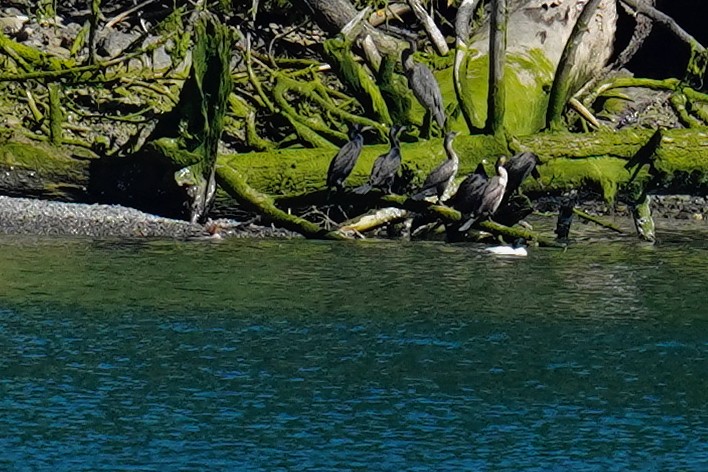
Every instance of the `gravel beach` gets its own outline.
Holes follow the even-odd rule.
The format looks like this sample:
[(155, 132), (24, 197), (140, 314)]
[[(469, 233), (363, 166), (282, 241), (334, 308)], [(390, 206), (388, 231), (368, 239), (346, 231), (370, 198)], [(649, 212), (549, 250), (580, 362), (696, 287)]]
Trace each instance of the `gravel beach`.
[(0, 234), (62, 235), (67, 236), (83, 236), (101, 238), (172, 238), (177, 239), (204, 238), (217, 236), (232, 237), (298, 237), (289, 231), (256, 225), (250, 222), (243, 222), (223, 219), (211, 221), (203, 225), (151, 215), (132, 208), (116, 205), (70, 203), (43, 200), (0, 196)]

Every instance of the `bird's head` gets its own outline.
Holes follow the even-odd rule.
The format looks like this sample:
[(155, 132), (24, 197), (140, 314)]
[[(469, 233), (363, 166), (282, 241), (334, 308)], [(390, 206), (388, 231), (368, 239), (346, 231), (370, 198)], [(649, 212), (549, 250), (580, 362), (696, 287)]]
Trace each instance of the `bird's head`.
[(459, 135), (461, 133), (458, 131), (449, 131), (445, 136), (445, 140), (446, 144), (449, 143), (451, 143), (455, 138), (455, 137)]
[(354, 139), (357, 135), (362, 134), (366, 131), (373, 129), (373, 126), (368, 125), (364, 126), (359, 123), (353, 123), (350, 128), (349, 131), (349, 137), (350, 139)]

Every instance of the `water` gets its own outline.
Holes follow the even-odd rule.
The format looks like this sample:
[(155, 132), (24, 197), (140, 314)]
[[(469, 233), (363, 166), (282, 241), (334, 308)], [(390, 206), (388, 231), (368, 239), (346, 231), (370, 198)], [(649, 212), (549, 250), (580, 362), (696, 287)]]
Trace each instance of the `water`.
[(504, 259), (483, 253), (477, 246), (430, 243), (330, 243), (297, 241), (153, 242), (100, 242), (2, 237), (0, 245), (0, 470), (165, 470), (402, 470), (545, 471), (708, 470), (708, 309), (706, 303), (708, 244), (704, 233), (665, 233), (663, 244), (651, 248), (629, 238), (612, 241), (585, 240), (567, 252), (534, 248), (527, 259)]

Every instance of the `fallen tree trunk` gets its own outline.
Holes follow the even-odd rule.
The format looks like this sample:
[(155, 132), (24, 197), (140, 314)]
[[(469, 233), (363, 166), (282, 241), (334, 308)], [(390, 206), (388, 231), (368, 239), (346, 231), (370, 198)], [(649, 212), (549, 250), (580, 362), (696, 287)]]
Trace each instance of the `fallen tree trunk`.
[[(559, 192), (572, 189), (592, 188), (600, 191), (607, 200), (613, 200), (619, 190), (629, 185), (641, 187), (649, 178), (647, 170), (642, 171), (630, 184), (632, 173), (624, 166), (653, 136), (652, 130), (623, 130), (616, 132), (576, 134), (564, 133), (545, 133), (519, 138), (514, 144), (515, 150), (529, 150), (538, 154), (543, 162), (540, 170), (545, 191)], [(94, 202), (100, 198), (88, 189), (92, 178), (91, 167), (98, 159), (86, 150), (67, 146), (56, 148), (47, 144), (16, 137), (5, 137), (4, 142), (0, 141), (0, 194), (34, 196), (69, 201)], [(324, 190), (327, 168), (333, 154), (331, 149), (300, 149), (236, 155), (219, 155), (217, 166), (231, 168), (239, 172), (251, 188), (274, 197), (281, 207), (293, 205), (305, 195)], [(681, 176), (691, 176), (691, 191), (700, 192), (708, 185), (708, 162), (702, 157), (708, 154), (708, 128), (701, 129), (664, 131), (653, 161), (654, 168), (663, 175), (663, 184), (679, 189)], [(459, 136), (454, 145), (460, 156), (460, 177), (473, 170), (482, 159), (491, 160), (509, 151), (500, 143), (490, 136)], [(403, 162), (419, 181), (444, 158), (444, 151), (440, 139), (412, 144), (402, 143)], [(348, 182), (349, 187), (365, 182), (376, 157), (387, 150), (387, 145), (366, 146)], [(217, 203), (221, 212), (234, 203), (222, 194)], [(526, 189), (539, 189), (534, 182), (528, 182)], [(314, 204), (323, 193), (314, 195)]]

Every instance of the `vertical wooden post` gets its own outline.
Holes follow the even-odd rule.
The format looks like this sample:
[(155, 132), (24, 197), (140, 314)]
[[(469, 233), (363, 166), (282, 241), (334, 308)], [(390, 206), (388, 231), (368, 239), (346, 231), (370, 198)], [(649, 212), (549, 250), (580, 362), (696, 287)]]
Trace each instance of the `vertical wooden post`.
[(91, 14), (89, 18), (89, 37), (88, 41), (89, 53), (88, 60), (89, 64), (93, 64), (97, 62), (96, 49), (96, 35), (98, 27), (98, 24), (101, 13), (100, 9), (101, 5), (101, 0), (91, 0)]
[(51, 83), (48, 85), (49, 95), (49, 139), (52, 144), (59, 145), (62, 143), (62, 134), (63, 112), (61, 104), (61, 88), (59, 84), (55, 83)]
[(503, 132), (506, 92), (504, 80), (504, 74), (507, 40), (507, 0), (492, 0), (492, 9), (490, 25), (490, 47), (489, 60), (490, 64), (489, 73), (488, 107), (486, 127), (487, 131), (496, 135)]

